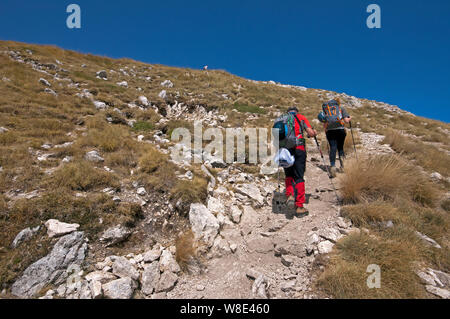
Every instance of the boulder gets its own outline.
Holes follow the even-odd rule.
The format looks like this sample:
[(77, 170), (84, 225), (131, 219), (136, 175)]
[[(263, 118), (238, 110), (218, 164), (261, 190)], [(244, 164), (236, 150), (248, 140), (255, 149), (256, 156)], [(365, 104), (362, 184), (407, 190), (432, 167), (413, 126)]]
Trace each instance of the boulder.
[(124, 257), (116, 257), (112, 265), (113, 273), (114, 274), (119, 277), (124, 278), (128, 277), (134, 280), (138, 280), (139, 278), (139, 273), (129, 260)]
[(191, 204), (190, 209), (189, 215), (189, 219), (191, 226), (196, 238), (204, 240), (208, 245), (208, 247), (211, 247), (218, 233), (220, 225), (218, 221), (214, 215), (209, 211), (207, 207), (199, 203)]
[(439, 297), (443, 299), (450, 299), (450, 291), (445, 289), (429, 285), (426, 285), (426, 290), (430, 293)]
[(163, 292), (168, 292), (172, 290), (175, 286), (178, 280), (178, 276), (175, 274), (171, 272), (164, 272), (161, 276), (155, 290), (157, 294), (158, 293)]
[(97, 110), (102, 110), (107, 108), (107, 107), (106, 103), (99, 101), (93, 101), (93, 103), (95, 106)]
[(11, 289), (11, 293), (17, 297), (26, 298), (35, 297), (41, 289), (50, 284), (59, 285), (67, 279), (68, 275), (67, 269), (76, 266), (80, 267), (85, 258), (87, 246), (83, 232), (74, 232), (59, 239), (49, 254), (31, 265), (27, 268), (19, 279), (14, 282)]
[(93, 150), (95, 151), (91, 151), (87, 153), (86, 152), (85, 158), (87, 161), (96, 162), (94, 163), (104, 162), (104, 160), (97, 151)]
[(0, 127), (0, 133), (4, 133), (10, 131), (8, 129), (4, 127)]
[(160, 266), (158, 262), (157, 261), (145, 266), (142, 274), (141, 283), (142, 289), (141, 287), (142, 292), (146, 295), (151, 295), (154, 291), (160, 279)]
[(90, 289), (92, 297), (92, 299), (99, 299), (103, 297), (103, 290), (102, 283), (98, 281), (92, 281), (90, 284)]
[(100, 240), (100, 241), (105, 243), (107, 247), (108, 246), (111, 246), (119, 243), (124, 241), (130, 236), (132, 232), (129, 229), (119, 225), (118, 226), (112, 227), (107, 230), (101, 235)]
[(343, 236), (340, 231), (334, 228), (329, 227), (319, 231), (319, 236), (325, 239), (334, 243), (335, 243), (340, 239), (343, 237)]
[(138, 99), (138, 103), (139, 105), (144, 107), (148, 107), (150, 104), (147, 98), (148, 97), (142, 96), (141, 95)]
[(163, 272), (169, 271), (175, 273), (177, 273), (181, 271), (181, 269), (170, 251), (166, 250), (164, 250), (161, 255), (159, 264), (160, 266), (160, 271)]
[(131, 299), (133, 295), (134, 291), (136, 287), (132, 279), (128, 277), (112, 281), (104, 285), (103, 286), (103, 290), (105, 298), (114, 299)]
[(324, 241), (318, 244), (318, 250), (320, 254), (327, 254), (331, 252), (334, 246), (334, 244), (332, 242), (327, 240), (328, 241)]
[(11, 245), (11, 248), (14, 249), (20, 245), (22, 243), (30, 240), (34, 235), (34, 234), (38, 232), (40, 228), (38, 225), (36, 228), (30, 229), (32, 228), (27, 228), (18, 233), (18, 234), (13, 241)]
[(70, 224), (62, 222), (59, 221), (54, 219), (49, 219), (45, 224), (45, 225), (47, 229), (47, 234), (50, 238), (57, 237), (71, 233), (77, 230), (80, 226), (79, 224)]
[(161, 250), (158, 248), (154, 248), (151, 250), (146, 252), (143, 256), (143, 258), (144, 262), (149, 263), (151, 263), (159, 259), (161, 255)]
[(260, 207), (263, 206), (264, 202), (264, 198), (261, 194), (260, 190), (259, 189), (256, 185), (252, 184), (238, 184), (234, 187), (236, 191), (236, 192), (246, 196), (251, 199), (255, 201)]

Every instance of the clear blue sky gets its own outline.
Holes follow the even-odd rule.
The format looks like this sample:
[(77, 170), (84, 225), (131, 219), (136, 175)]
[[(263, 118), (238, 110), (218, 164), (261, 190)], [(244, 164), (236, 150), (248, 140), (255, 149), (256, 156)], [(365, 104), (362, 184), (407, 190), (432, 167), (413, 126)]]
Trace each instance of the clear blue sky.
[[(45, 0), (1, 0), (0, 5), (0, 39), (43, 44), (53, 44), (68, 49), (113, 57), (127, 57), (151, 63), (197, 68), (206, 64), (215, 69), (224, 69), (234, 74), (256, 80), (268, 80), (336, 91), (393, 104), (419, 115), (450, 122), (450, 0), (325, 0), (305, 1), (263, 0), (251, 1), (241, 0), (213, 1), (181, 0), (153, 1)], [(80, 4), (82, 11), (82, 30), (71, 30), (66, 27), (66, 7), (72, 3)], [(368, 29), (366, 25), (366, 7), (373, 2), (381, 6), (382, 29)]]

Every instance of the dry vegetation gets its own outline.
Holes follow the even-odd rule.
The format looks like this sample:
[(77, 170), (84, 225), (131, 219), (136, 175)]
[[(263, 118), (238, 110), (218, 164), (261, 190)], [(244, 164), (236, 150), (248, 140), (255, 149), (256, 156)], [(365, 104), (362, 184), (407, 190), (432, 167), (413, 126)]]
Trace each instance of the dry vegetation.
[[(423, 298), (427, 295), (415, 272), (419, 264), (446, 271), (450, 271), (450, 249), (447, 238), (450, 224), (448, 213), (438, 205), (441, 195), (441, 189), (429, 181), (421, 171), (397, 155), (389, 156), (362, 157), (359, 162), (351, 158), (346, 164), (346, 174), (341, 176), (339, 182), (341, 186), (340, 192), (345, 205), (342, 210), (342, 215), (349, 218), (358, 227), (368, 230), (352, 234), (338, 242), (329, 264), (320, 277), (317, 285), (323, 291), (337, 298)], [(369, 289), (366, 284), (367, 275), (366, 269), (369, 264), (376, 264), (381, 267), (382, 281), (380, 289)], [(417, 237), (416, 230), (430, 237), (441, 243), (442, 249), (431, 248)], [(388, 226), (387, 222), (392, 222), (393, 226)]]

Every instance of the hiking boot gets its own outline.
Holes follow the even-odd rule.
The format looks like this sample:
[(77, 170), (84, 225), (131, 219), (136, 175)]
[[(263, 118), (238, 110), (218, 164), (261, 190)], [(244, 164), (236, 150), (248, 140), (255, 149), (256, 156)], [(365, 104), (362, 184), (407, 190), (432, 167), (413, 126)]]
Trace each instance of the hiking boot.
[(334, 166), (333, 165), (330, 169), (330, 173), (332, 178), (335, 178), (337, 175), (337, 168)]
[(288, 197), (286, 203), (287, 208), (293, 210), (295, 209), (295, 200), (294, 195), (293, 197), (292, 195)]
[(296, 212), (296, 216), (300, 218), (305, 217), (309, 215), (309, 211), (306, 208), (302, 207), (297, 207)]

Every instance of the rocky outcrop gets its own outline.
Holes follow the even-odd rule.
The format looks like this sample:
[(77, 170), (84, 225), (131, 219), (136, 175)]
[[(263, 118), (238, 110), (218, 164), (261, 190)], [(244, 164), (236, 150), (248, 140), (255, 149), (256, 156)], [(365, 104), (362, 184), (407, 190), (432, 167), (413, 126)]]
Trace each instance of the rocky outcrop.
[(69, 266), (77, 265), (81, 267), (86, 255), (87, 246), (83, 232), (75, 232), (59, 239), (49, 254), (31, 265), (26, 269), (21, 277), (12, 285), (11, 292), (14, 295), (23, 298), (28, 298), (36, 296), (47, 284), (60, 284), (66, 280), (68, 276), (67, 270)]
[(191, 204), (190, 209), (189, 216), (189, 220), (193, 231), (197, 239), (200, 239), (206, 242), (210, 248), (213, 244), (214, 240), (218, 233), (220, 225), (218, 221), (214, 215), (209, 211), (207, 207), (202, 204), (196, 203), (198, 204)]

